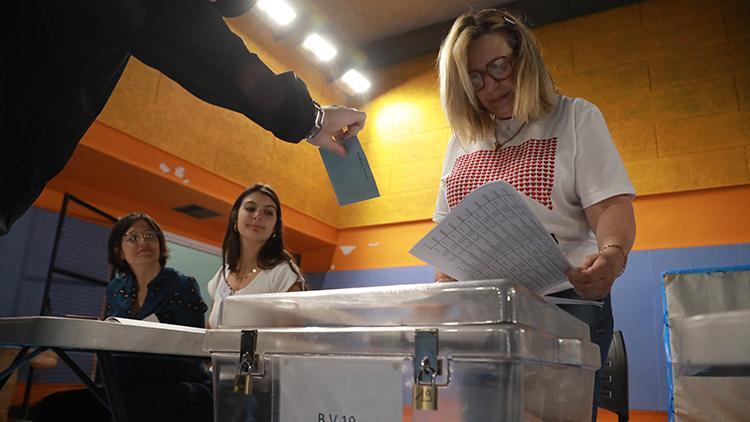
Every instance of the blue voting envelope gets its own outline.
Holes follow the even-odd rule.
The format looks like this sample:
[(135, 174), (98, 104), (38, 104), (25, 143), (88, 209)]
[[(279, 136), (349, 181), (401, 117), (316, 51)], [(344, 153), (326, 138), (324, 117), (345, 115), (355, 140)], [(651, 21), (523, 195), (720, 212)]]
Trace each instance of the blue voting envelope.
[(377, 197), (379, 193), (376, 183), (359, 139), (355, 136), (342, 141), (347, 154), (343, 157), (321, 148), (319, 150), (338, 202), (341, 206)]

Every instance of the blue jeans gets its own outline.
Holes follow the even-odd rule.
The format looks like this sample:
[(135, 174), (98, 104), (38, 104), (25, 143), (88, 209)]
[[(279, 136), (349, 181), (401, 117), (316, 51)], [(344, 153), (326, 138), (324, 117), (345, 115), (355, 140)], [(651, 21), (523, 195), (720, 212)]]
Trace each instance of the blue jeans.
[[(613, 318), (610, 295), (608, 295), (601, 301), (603, 306), (583, 305), (557, 305), (563, 310), (577, 318), (585, 322), (589, 325), (591, 341), (599, 346), (602, 365), (605, 362), (613, 336)], [(594, 396), (593, 399), (592, 422), (596, 421), (599, 394), (601, 386), (601, 368), (595, 372)], [(564, 291), (549, 295), (564, 298), (581, 299), (572, 288)]]

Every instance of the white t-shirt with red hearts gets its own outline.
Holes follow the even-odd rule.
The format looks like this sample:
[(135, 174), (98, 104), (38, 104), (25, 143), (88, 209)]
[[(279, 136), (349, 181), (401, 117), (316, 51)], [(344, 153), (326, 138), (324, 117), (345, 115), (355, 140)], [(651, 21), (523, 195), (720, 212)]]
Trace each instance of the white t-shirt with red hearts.
[[(597, 243), (584, 215), (584, 209), (610, 197), (625, 194), (634, 196), (635, 192), (601, 113), (595, 105), (583, 99), (560, 96), (558, 102), (551, 112), (540, 119), (525, 125), (514, 119), (497, 120), (495, 138), (471, 142), (465, 150), (454, 134), (450, 139), (445, 158), (436, 208), (433, 220), (439, 222), (464, 198), (478, 187), (492, 181), (503, 180), (518, 190), (546, 229), (555, 236), (564, 255), (575, 265), (580, 265), (585, 257), (597, 251)], [(551, 293), (573, 287), (566, 281), (548, 289), (543, 293)], [(503, 147), (495, 151), (495, 140)]]

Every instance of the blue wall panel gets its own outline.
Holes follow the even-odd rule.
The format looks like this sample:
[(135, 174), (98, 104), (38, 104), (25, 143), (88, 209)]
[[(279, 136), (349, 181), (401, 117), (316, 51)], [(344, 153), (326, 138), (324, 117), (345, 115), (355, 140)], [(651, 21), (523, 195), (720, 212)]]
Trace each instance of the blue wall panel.
[(653, 256), (653, 270), (661, 272), (673, 269), (739, 265), (740, 261), (739, 249), (740, 245), (721, 245), (720, 246), (668, 249), (649, 251)]
[[(0, 238), (0, 316), (26, 316), (39, 314), (42, 295), (51, 257), (55, 231), (57, 227), (58, 214), (33, 207), (15, 224), (9, 234)], [(90, 295), (82, 292), (87, 289), (98, 289), (89, 285), (80, 285), (81, 289), (63, 291), (71, 286), (66, 283), (67, 277), (55, 277), (51, 292), (51, 299), (54, 311), (56, 304), (61, 304), (67, 301), (73, 304), (88, 304)], [(59, 361), (57, 367), (35, 371), (34, 383), (59, 383), (78, 382), (78, 377), (63, 363)], [(71, 358), (87, 373), (92, 370), (92, 355), (88, 353), (70, 353)], [(84, 314), (88, 312), (74, 307), (62, 313), (75, 313)], [(19, 371), (19, 382), (24, 382), (26, 378), (26, 367)], [(101, 295), (91, 299), (96, 303), (93, 307), (97, 308)], [(74, 219), (70, 219), (71, 225), (77, 225)], [(81, 269), (75, 264), (75, 269)]]
[(19, 219), (7, 235), (0, 237), (0, 316), (19, 316), (38, 315), (41, 304), (41, 299), (51, 257), (52, 249), (57, 222), (57, 213), (33, 208)]
[(750, 244), (742, 244), (740, 245), (739, 246), (739, 251), (740, 259), (739, 259), (741, 263), (745, 263), (750, 262)]
[[(656, 282), (651, 271), (651, 253), (645, 252), (633, 252), (630, 256), (627, 270), (614, 285), (612, 297), (615, 328), (622, 331), (625, 339), (629, 362), (630, 400), (632, 406), (642, 409), (660, 409), (661, 385), (666, 385), (659, 381), (659, 363), (654, 357), (658, 355), (661, 342), (655, 329), (656, 321), (660, 319), (659, 311), (654, 308), (654, 299), (660, 296)], [(650, 382), (640, 382), (636, 380), (655, 380)]]

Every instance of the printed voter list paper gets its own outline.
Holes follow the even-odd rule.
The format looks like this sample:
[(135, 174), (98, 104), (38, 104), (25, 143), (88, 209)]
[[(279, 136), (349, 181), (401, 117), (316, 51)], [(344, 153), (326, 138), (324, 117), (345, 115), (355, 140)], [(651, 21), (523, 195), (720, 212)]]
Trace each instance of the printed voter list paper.
[(321, 148), (319, 150), (338, 202), (341, 206), (377, 197), (380, 195), (371, 170), (362, 147), (358, 138), (355, 136), (342, 141), (347, 154), (343, 157)]
[(539, 294), (544, 294), (545, 290), (567, 280), (566, 270), (574, 267), (563, 254), (553, 238), (514, 188), (503, 181), (494, 181), (486, 184), (476, 189), (463, 200), (435, 227), (408, 252), (460, 281), (468, 280), (511, 279), (520, 282)]

